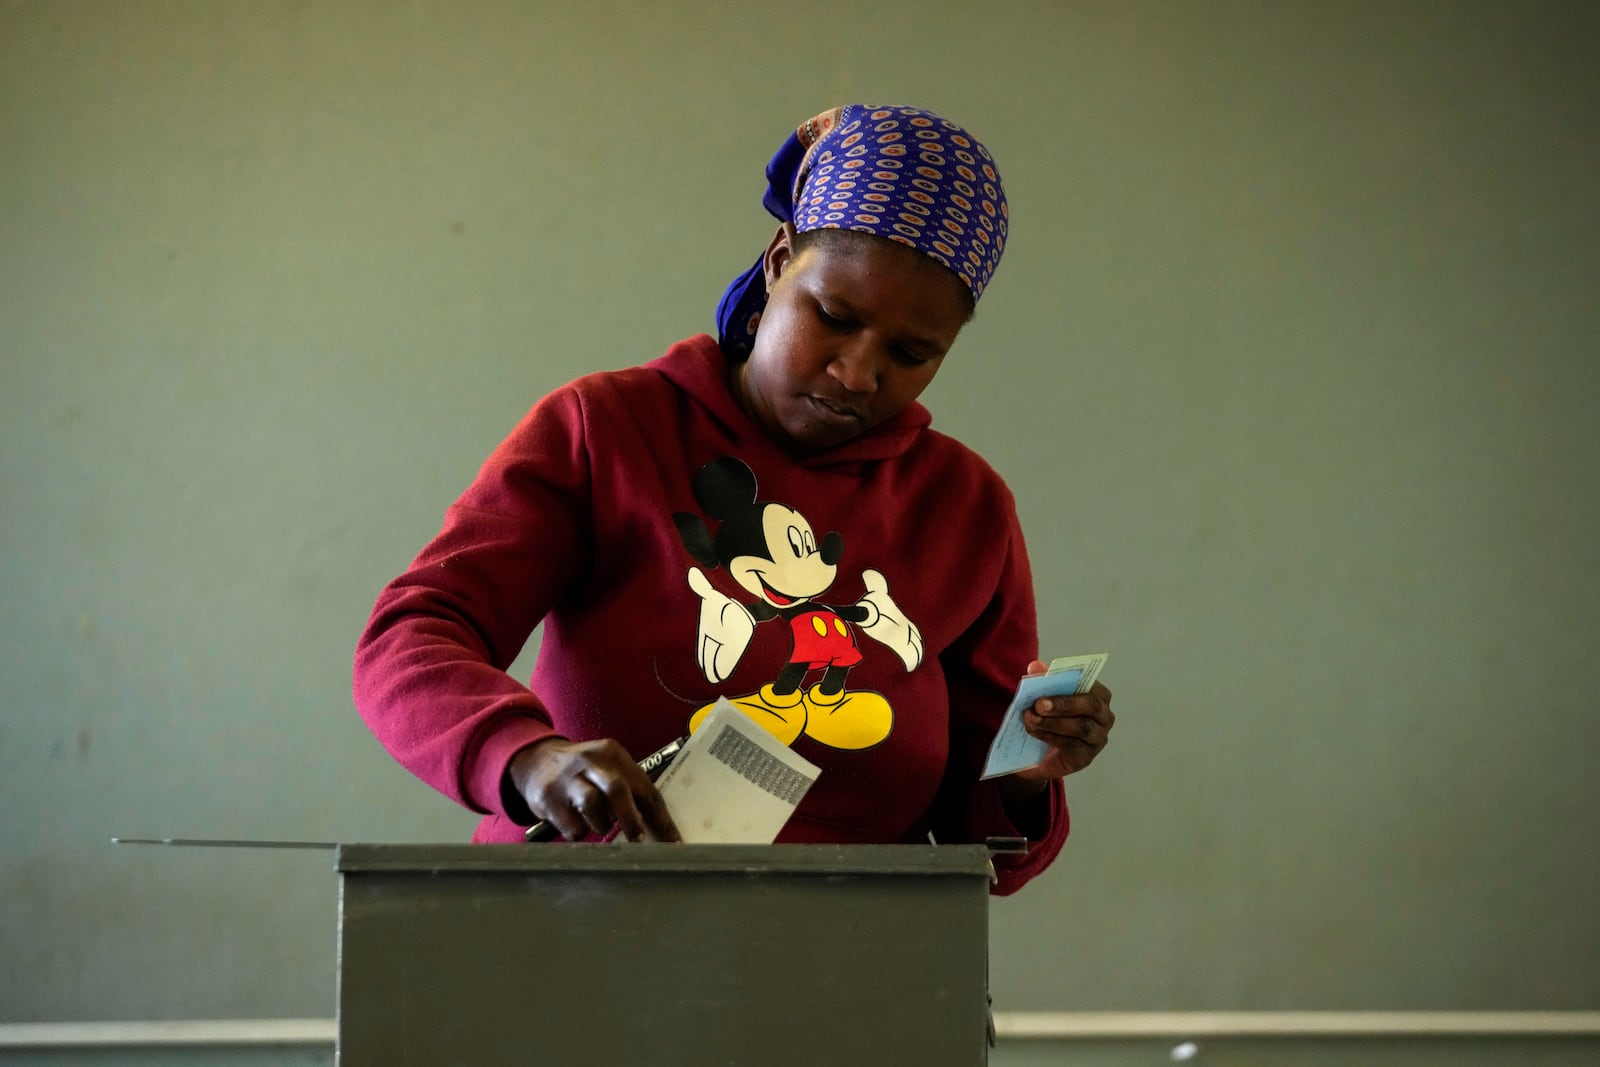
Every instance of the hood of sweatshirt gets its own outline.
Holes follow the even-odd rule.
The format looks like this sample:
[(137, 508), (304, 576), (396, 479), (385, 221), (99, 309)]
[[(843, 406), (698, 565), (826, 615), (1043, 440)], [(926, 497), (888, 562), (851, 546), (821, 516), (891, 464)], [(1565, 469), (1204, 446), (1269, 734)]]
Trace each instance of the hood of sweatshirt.
[(755, 447), (769, 449), (801, 467), (817, 469), (846, 468), (897, 457), (908, 451), (932, 422), (930, 411), (918, 402), (862, 434), (838, 446), (815, 453), (795, 455), (784, 450), (741, 408), (730, 386), (731, 365), (715, 339), (702, 333), (673, 345), (663, 356), (646, 365), (684, 392), (731, 433)]

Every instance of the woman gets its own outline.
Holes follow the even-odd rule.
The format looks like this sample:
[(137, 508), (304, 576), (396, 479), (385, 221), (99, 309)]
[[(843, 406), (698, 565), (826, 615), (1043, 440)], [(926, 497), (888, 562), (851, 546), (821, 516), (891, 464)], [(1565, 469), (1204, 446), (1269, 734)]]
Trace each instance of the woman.
[[(995, 834), (1029, 837), (1027, 855), (1002, 859), (997, 893), (1012, 893), (1055, 858), (1069, 825), (1059, 778), (1089, 765), (1114, 723), (1108, 690), (1039, 701), (1026, 725), (1052, 748), (1041, 765), (997, 781), (977, 780), (990, 741), (1022, 672), (1040, 670), (1029, 565), (1010, 490), (978, 455), (935, 430), (917, 398), (937, 373), (994, 272), (1007, 236), (1007, 208), (999, 176), (985, 147), (962, 128), (920, 109), (848, 105), (806, 122), (771, 160), (766, 204), (781, 223), (760, 260), (731, 286), (718, 309), (720, 338), (691, 337), (644, 367), (584, 377), (542, 399), (491, 457), (409, 570), (384, 589), (356, 652), (355, 700), (369, 725), (395, 757), (435, 788), (484, 815), (475, 841), (521, 841), (523, 827), (544, 818), (570, 838), (610, 834), (677, 839), (670, 813), (634, 761), (687, 731), (720, 694), (823, 770), (779, 841), (980, 841)], [(503, 673), (537, 623), (546, 624), (530, 687)]]

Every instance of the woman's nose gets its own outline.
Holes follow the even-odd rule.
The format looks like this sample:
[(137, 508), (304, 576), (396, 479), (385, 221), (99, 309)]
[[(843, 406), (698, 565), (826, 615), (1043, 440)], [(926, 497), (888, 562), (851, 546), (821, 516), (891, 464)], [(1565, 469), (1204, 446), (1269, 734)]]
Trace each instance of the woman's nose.
[(875, 391), (879, 375), (878, 359), (868, 344), (857, 342), (842, 347), (835, 355), (828, 368), (829, 373), (848, 391), (854, 393), (870, 393)]

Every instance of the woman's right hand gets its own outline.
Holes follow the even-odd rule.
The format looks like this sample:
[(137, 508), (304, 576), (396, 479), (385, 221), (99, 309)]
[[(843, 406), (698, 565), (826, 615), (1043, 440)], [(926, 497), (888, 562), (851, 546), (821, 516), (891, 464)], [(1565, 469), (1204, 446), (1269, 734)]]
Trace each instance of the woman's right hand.
[(507, 772), (534, 816), (552, 823), (569, 840), (579, 840), (591, 834), (606, 836), (616, 827), (628, 840), (681, 841), (681, 836), (654, 784), (621, 744), (611, 739), (581, 742), (554, 737), (527, 746), (514, 754)]

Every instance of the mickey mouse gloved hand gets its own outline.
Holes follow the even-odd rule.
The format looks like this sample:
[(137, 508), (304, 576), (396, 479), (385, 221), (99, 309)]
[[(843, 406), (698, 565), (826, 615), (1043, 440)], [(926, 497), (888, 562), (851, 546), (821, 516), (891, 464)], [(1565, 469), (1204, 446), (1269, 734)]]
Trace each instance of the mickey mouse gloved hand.
[(858, 606), (867, 610), (867, 617), (859, 624), (862, 630), (897, 653), (908, 671), (913, 670), (920, 664), (924, 649), (923, 641), (917, 627), (908, 620), (889, 595), (885, 578), (879, 571), (868, 569), (862, 572), (862, 579), (867, 591)]
[(696, 651), (698, 662), (707, 679), (713, 683), (720, 683), (733, 672), (749, 643), (755, 629), (755, 621), (744, 606), (714, 588), (700, 568), (689, 568), (688, 581), (691, 588), (702, 600), (699, 618), (699, 632)]

